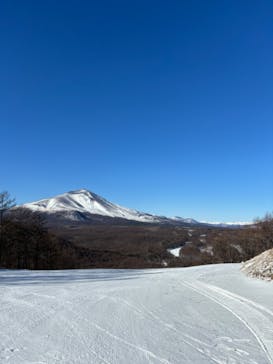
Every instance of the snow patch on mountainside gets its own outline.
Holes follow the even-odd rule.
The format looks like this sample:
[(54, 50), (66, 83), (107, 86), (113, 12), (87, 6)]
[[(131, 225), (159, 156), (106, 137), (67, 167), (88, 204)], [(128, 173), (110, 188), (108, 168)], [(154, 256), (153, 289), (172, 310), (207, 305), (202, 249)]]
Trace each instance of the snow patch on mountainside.
[(248, 276), (260, 278), (268, 280), (273, 280), (273, 249), (270, 249), (251, 259), (245, 262), (242, 267), (242, 271), (246, 273)]
[(178, 257), (180, 256), (180, 251), (182, 247), (182, 246), (179, 247), (171, 249), (167, 249), (167, 251), (173, 255), (173, 256)]

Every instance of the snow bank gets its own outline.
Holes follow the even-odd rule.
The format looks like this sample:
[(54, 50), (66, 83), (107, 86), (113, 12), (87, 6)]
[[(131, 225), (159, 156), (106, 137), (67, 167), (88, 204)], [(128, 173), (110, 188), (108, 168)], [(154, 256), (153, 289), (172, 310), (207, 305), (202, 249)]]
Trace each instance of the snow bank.
[(255, 277), (268, 280), (273, 280), (273, 249), (270, 249), (255, 257), (250, 260), (246, 261), (243, 265), (241, 270), (247, 274), (248, 276)]

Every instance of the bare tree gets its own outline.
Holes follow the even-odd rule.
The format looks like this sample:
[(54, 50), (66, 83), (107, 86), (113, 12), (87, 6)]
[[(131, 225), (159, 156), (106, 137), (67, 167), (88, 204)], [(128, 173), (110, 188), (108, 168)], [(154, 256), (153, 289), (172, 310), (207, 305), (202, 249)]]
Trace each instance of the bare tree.
[(1, 192), (0, 193), (0, 265), (1, 263), (2, 258), (3, 240), (3, 217), (5, 212), (12, 207), (15, 206), (15, 199), (11, 198), (9, 192), (5, 191)]

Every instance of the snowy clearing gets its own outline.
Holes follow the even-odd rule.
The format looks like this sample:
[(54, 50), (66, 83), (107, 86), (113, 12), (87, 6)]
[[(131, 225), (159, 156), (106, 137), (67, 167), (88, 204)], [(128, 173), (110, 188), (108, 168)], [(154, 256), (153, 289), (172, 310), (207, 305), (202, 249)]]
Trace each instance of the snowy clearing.
[(173, 255), (173, 256), (178, 257), (180, 256), (180, 251), (182, 247), (182, 246), (179, 247), (171, 249), (167, 249), (167, 251)]
[(189, 241), (184, 242), (186, 243), (182, 243), (184, 244), (180, 246), (175, 248), (169, 249), (166, 250), (174, 256), (179, 258), (180, 256), (181, 258), (180, 253), (181, 249), (187, 245), (191, 244), (193, 242)]
[(216, 265), (176, 269), (130, 270), (109, 270), (25, 271), (0, 271), (0, 364), (73, 364), (131, 364), (160, 363), (164, 364), (201, 363), (264, 364), (273, 363), (273, 283), (250, 278), (241, 273), (239, 264)]

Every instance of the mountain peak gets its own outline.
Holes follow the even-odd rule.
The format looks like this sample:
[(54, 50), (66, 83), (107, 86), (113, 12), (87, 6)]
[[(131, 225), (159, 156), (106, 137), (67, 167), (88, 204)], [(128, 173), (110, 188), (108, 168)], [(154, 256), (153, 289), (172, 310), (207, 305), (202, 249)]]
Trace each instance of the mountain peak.
[(76, 190), (72, 190), (67, 192), (66, 194), (71, 195), (85, 195), (89, 197), (92, 197), (97, 196), (96, 194), (89, 190), (85, 189), (80, 189)]
[(67, 192), (49, 199), (45, 199), (22, 205), (25, 207), (37, 211), (48, 213), (65, 212), (63, 213), (72, 212), (78, 212), (105, 216), (109, 217), (118, 218), (142, 222), (158, 222), (158, 217), (148, 214), (142, 213), (136, 210), (123, 207), (113, 203), (94, 193), (86, 189), (80, 189)]
[(92, 192), (86, 189), (77, 189), (79, 190), (74, 190), (66, 192), (69, 194), (89, 194)]

